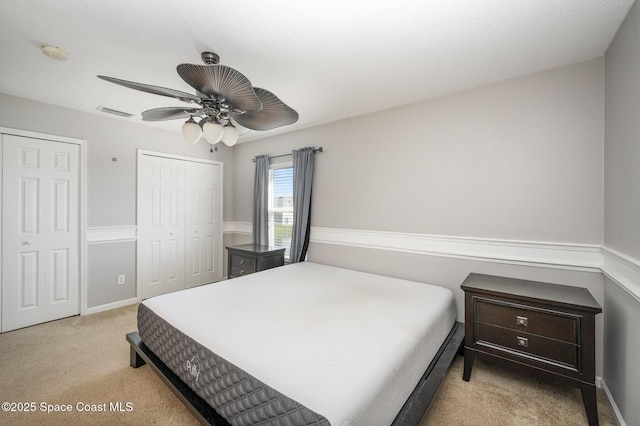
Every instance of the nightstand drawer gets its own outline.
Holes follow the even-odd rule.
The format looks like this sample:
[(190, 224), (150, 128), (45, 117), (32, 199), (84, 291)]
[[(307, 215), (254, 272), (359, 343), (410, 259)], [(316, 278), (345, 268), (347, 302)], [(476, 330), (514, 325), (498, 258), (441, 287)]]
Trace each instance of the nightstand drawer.
[(232, 267), (236, 266), (243, 269), (248, 271), (255, 272), (256, 270), (256, 257), (245, 256), (238, 254), (230, 254), (231, 259), (231, 263)]
[(555, 339), (574, 344), (579, 344), (579, 332), (580, 328), (579, 317), (568, 314), (543, 312), (542, 310), (535, 310), (516, 304), (476, 299), (476, 322), (493, 325)]
[(248, 268), (244, 268), (240, 266), (232, 266), (231, 269), (231, 276), (236, 277), (250, 274), (256, 272), (255, 269)]
[(579, 346), (565, 342), (547, 338), (537, 335), (485, 324), (477, 324), (477, 344), (491, 346), (495, 345), (513, 350), (552, 362), (561, 364), (579, 370)]

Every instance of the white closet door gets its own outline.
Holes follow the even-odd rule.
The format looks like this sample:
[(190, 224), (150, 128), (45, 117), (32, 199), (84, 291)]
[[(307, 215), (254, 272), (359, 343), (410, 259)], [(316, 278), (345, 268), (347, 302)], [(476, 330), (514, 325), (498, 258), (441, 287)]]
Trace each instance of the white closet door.
[(138, 279), (142, 299), (173, 291), (184, 289), (184, 217), (185, 167), (182, 161), (147, 155), (140, 156), (138, 175), (139, 180), (138, 209), (138, 250), (139, 258)]
[(185, 286), (192, 287), (221, 280), (223, 275), (222, 270), (222, 259), (220, 235), (221, 214), (220, 209), (220, 193), (221, 167), (216, 164), (190, 162), (186, 164), (186, 230), (185, 267), (186, 271)]
[(2, 298), (2, 332), (68, 316), (79, 314), (79, 145), (2, 134), (3, 160), (3, 213)]

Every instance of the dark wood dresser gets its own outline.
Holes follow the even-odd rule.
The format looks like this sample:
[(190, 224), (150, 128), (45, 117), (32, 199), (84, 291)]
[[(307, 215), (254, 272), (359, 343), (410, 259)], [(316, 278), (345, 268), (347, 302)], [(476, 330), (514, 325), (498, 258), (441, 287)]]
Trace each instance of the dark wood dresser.
[(284, 257), (285, 249), (253, 244), (242, 245), (226, 247), (228, 251), (228, 268), (227, 273), (229, 279), (284, 265)]
[(477, 274), (470, 274), (460, 287), (465, 291), (465, 354), (463, 380), (469, 381), (475, 357), (542, 375), (550, 376), (580, 388), (589, 424), (598, 426), (595, 379), (595, 315), (603, 311), (587, 289), (539, 282)]

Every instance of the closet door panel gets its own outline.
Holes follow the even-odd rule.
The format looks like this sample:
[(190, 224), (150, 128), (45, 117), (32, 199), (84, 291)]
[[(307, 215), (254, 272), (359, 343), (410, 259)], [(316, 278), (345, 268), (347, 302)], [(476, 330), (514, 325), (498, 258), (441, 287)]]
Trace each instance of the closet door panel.
[(184, 162), (150, 155), (141, 155), (139, 162), (138, 227), (138, 288), (142, 299), (185, 288), (184, 287)]
[(79, 187), (80, 149), (78, 145), (2, 134), (3, 196), (2, 315), (2, 330), (6, 331), (79, 313)]
[(222, 263), (220, 217), (220, 207), (221, 168), (218, 164), (200, 163), (190, 163), (187, 169), (187, 194), (186, 207), (187, 211), (186, 236), (190, 239), (189, 249), (186, 254), (187, 258), (188, 274), (185, 278), (186, 288), (222, 280)]
[(221, 164), (170, 158), (147, 153), (139, 155), (138, 180), (138, 273), (139, 293), (142, 299), (168, 292), (222, 280), (221, 180)]
[(47, 208), (45, 227), (47, 231), (46, 243), (47, 247), (47, 254), (46, 264), (48, 279), (45, 286), (46, 308), (45, 320), (47, 321), (79, 313), (79, 237), (79, 173), (80, 155), (78, 146), (61, 143), (57, 143), (52, 146), (46, 157), (47, 166), (50, 170), (51, 178), (47, 185), (49, 201)]

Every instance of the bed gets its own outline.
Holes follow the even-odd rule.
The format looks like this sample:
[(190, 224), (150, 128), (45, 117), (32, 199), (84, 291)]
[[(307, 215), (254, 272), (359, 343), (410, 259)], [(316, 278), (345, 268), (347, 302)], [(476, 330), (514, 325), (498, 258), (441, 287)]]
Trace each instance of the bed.
[(454, 357), (461, 349), (464, 331), (457, 319), (452, 291), (441, 287), (307, 262), (302, 262), (233, 279), (147, 299), (140, 304), (138, 312), (138, 332), (126, 335), (131, 347), (131, 365), (137, 368), (147, 362), (203, 423), (222, 425), (278, 424), (285, 425), (363, 425), (418, 424)]

